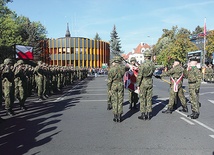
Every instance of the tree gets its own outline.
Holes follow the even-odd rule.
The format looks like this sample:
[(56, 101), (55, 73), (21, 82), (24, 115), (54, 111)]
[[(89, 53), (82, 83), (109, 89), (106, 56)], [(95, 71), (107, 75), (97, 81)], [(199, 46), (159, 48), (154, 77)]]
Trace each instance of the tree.
[(196, 50), (198, 49), (195, 44), (190, 41), (189, 39), (190, 31), (184, 28), (177, 29), (179, 28), (177, 26), (173, 26), (171, 30), (165, 29), (163, 29), (163, 33), (161, 38), (160, 38), (155, 46), (154, 50), (157, 56), (157, 60), (158, 64), (162, 64), (163, 65), (168, 66), (172, 63), (174, 59), (178, 59), (182, 62), (185, 63), (186, 61), (187, 52), (191, 51)]
[(6, 15), (0, 18), (0, 55), (1, 61), (0, 59), (1, 63), (5, 58), (9, 57), (13, 58), (15, 54), (14, 51), (14, 47), (13, 49), (14, 44), (18, 44), (22, 43), (22, 39), (20, 35), (19, 34), (19, 26), (14, 20), (14, 15), (12, 14), (10, 15)]
[(97, 32), (94, 38), (94, 40), (101, 40), (101, 39), (98, 33)]
[(193, 32), (191, 33), (194, 34), (198, 34), (203, 32), (203, 27), (197, 26)]
[(120, 41), (121, 43), (119, 36), (118, 38), (118, 34), (116, 30), (116, 26), (114, 24), (113, 29), (110, 36), (111, 37), (110, 44), (110, 48), (113, 55), (117, 55), (123, 53), (123, 51), (121, 51), (121, 45)]
[(7, 3), (12, 2), (14, 1), (12, 0), (0, 0), (0, 17), (4, 16), (10, 13), (11, 13), (11, 12), (6, 5)]
[(210, 30), (208, 36), (207, 34), (207, 39), (206, 46), (207, 56), (210, 57), (214, 51), (214, 30), (211, 31)]

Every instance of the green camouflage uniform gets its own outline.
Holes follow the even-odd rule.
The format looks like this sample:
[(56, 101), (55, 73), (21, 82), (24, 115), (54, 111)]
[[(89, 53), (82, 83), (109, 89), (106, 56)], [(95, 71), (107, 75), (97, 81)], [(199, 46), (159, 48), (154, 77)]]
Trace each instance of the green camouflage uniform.
[(3, 70), (2, 73), (2, 77), (3, 89), (5, 100), (5, 108), (7, 111), (7, 113), (12, 115), (14, 114), (12, 108), (13, 108), (14, 98), (14, 91), (15, 87), (14, 82), (14, 73), (12, 69), (12, 60), (8, 58), (4, 60), (4, 65), (5, 65)]
[(199, 117), (199, 93), (200, 87), (202, 76), (201, 72), (200, 71), (196, 66), (192, 66), (190, 70), (185, 70), (185, 76), (188, 80), (189, 94), (189, 99), (191, 103), (192, 112), (193, 112), (190, 116), (191, 118), (195, 119)]
[[(139, 69), (137, 79), (137, 85), (139, 88), (139, 93), (140, 107), (140, 111), (142, 114), (142, 118), (140, 115), (139, 119), (145, 119), (145, 115), (147, 115), (149, 118), (149, 113), (153, 112), (152, 111), (152, 101), (153, 85), (153, 81), (152, 76), (155, 69), (155, 67), (154, 63), (150, 60), (145, 60), (144, 63), (139, 66)], [(146, 56), (147, 56), (146, 53), (143, 55)]]
[(24, 69), (24, 64), (23, 60), (18, 60), (16, 64), (14, 65), (15, 69), (14, 73), (15, 75), (15, 80), (14, 78), (15, 86), (15, 96), (19, 101), (20, 107), (24, 107), (22, 108), (26, 109), (24, 105), (25, 101), (27, 97), (27, 92), (26, 94), (27, 88), (27, 79), (26, 81), (27, 77), (25, 76)]
[(125, 71), (125, 67), (120, 64), (121, 60), (120, 61), (120, 57), (116, 57), (114, 58), (115, 62), (115, 65), (110, 68), (108, 75), (108, 84), (107, 82), (108, 90), (109, 94), (110, 92), (111, 98), (112, 108), (114, 116), (114, 121), (120, 122), (121, 120), (121, 116), (123, 112), (123, 105), (122, 107), (124, 96), (124, 85), (123, 78)]
[[(172, 111), (176, 100), (177, 100), (177, 96), (178, 96), (181, 102), (182, 106), (185, 110), (187, 110), (187, 106), (186, 99), (184, 95), (184, 92), (182, 87), (183, 83), (183, 78), (182, 78), (178, 85), (178, 90), (176, 93), (174, 90), (174, 84), (175, 84), (172, 80), (171, 78), (170, 83), (170, 94), (168, 106), (168, 110)], [(166, 72), (161, 74), (161, 77), (167, 76), (171, 76), (169, 77), (172, 78), (176, 81), (182, 76), (184, 71), (183, 67), (179, 64), (180, 65), (177, 65)]]

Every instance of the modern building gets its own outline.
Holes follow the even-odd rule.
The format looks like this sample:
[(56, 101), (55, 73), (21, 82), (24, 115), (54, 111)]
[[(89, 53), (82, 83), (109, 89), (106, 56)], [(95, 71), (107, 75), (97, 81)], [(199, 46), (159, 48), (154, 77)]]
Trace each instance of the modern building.
[(109, 63), (110, 55), (110, 46), (108, 42), (81, 37), (71, 37), (69, 29), (69, 27), (67, 24), (67, 30), (65, 36), (65, 37), (54, 39), (49, 39), (48, 42), (49, 63), (51, 65), (63, 66), (84, 67), (90, 68), (91, 67), (95, 68), (100, 67), (104, 64)]

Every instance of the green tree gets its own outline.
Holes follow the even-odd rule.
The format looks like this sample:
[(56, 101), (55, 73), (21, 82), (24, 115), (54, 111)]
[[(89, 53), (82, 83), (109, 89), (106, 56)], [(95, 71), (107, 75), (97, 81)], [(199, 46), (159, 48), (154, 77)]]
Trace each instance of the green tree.
[(158, 64), (161, 64), (167, 66), (171, 65), (174, 59), (178, 59), (182, 62), (185, 63), (186, 61), (187, 52), (196, 50), (198, 49), (195, 44), (190, 41), (189, 39), (190, 31), (184, 28), (177, 29), (179, 28), (177, 26), (173, 26), (171, 30), (165, 29), (163, 29), (163, 33), (161, 39), (160, 37), (154, 49), (156, 56), (157, 54), (157, 60)]
[(9, 14), (11, 15), (6, 15), (0, 18), (0, 55), (1, 61), (8, 57), (14, 57), (15, 55), (13, 46), (15, 45), (13, 44), (18, 44), (22, 43), (22, 39), (20, 35), (19, 34), (19, 24), (18, 26), (14, 19), (14, 14)]
[(208, 32), (210, 33), (207, 35), (206, 49), (207, 53), (207, 57), (210, 57), (214, 51), (214, 30)]
[(194, 34), (198, 34), (203, 32), (203, 27), (197, 26), (193, 32), (191, 33)]
[(101, 39), (98, 33), (97, 32), (94, 38), (94, 40), (101, 40)]
[(10, 13), (11, 13), (11, 12), (6, 5), (7, 3), (12, 2), (14, 1), (12, 0), (0, 0), (0, 19), (3, 15), (4, 16)]
[(114, 24), (113, 29), (110, 35), (111, 40), (110, 38), (110, 48), (113, 55), (117, 55), (123, 53), (123, 51), (121, 51), (121, 43), (119, 42), (121, 42), (117, 32), (116, 30), (116, 26)]

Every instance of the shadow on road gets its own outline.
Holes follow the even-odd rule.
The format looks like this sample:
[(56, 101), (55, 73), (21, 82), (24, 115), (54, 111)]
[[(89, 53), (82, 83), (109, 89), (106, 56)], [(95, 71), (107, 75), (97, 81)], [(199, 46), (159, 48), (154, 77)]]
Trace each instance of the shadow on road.
[[(26, 103), (28, 110), (23, 112), (19, 109), (18, 105), (14, 105), (14, 109), (16, 113), (14, 117), (5, 116), (4, 111), (1, 111), (0, 116), (6, 120), (0, 124), (0, 154), (5, 155), (22, 155), (26, 153), (33, 148), (43, 145), (51, 141), (53, 137), (61, 132), (56, 125), (61, 121), (61, 117), (64, 111), (78, 104), (81, 97), (64, 100), (61, 102), (51, 102), (51, 98), (61, 95), (57, 94), (56, 96), (52, 96), (47, 100), (43, 102), (32, 102), (32, 100), (27, 100)], [(87, 84), (88, 80), (93, 80), (93, 78), (90, 78), (82, 82)], [(68, 87), (63, 90), (65, 92), (71, 88)], [(34, 155), (42, 153), (40, 152), (35, 152)]]

